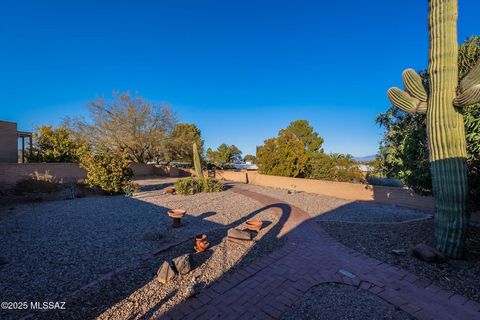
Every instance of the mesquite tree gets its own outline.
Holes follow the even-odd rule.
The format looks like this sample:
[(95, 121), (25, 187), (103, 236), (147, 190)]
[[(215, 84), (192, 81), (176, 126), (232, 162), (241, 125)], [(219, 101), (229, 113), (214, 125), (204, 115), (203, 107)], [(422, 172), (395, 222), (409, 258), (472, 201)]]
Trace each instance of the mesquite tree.
[(480, 102), (480, 59), (465, 77), (458, 83), (458, 53), (457, 30), (458, 0), (429, 0), (429, 9), (428, 20), (430, 44), (429, 49), (429, 62), (428, 73), (430, 78), (428, 92), (424, 86), (420, 77), (413, 69), (408, 69), (403, 72), (403, 80), (405, 91), (395, 88), (389, 89), (388, 96), (393, 105), (408, 113), (426, 113), (430, 166), (432, 177), (432, 185), (435, 198), (435, 247), (449, 257), (460, 258), (463, 254), (467, 224), (466, 200), (467, 192), (466, 161), (466, 140), (462, 112), (461, 108)]

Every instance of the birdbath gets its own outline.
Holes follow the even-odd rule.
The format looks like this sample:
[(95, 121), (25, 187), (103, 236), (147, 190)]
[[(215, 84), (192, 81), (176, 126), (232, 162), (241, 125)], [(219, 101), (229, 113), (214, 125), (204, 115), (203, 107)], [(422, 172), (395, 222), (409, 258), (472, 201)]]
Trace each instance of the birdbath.
[(168, 210), (168, 214), (173, 220), (172, 226), (173, 228), (177, 228), (182, 226), (181, 219), (186, 213), (186, 210), (180, 209), (176, 209), (172, 210)]

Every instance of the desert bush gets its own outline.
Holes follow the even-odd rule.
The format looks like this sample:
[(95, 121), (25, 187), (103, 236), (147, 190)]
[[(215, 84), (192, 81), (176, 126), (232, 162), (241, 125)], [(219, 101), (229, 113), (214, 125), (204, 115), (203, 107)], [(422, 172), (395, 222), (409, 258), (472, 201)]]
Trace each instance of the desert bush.
[(373, 185), (381, 186), (398, 187), (403, 187), (404, 185), (401, 180), (394, 178), (388, 178), (370, 175), (366, 179), (368, 184)]
[(28, 178), (17, 181), (13, 189), (14, 193), (20, 195), (27, 193), (52, 193), (57, 192), (61, 190), (61, 185), (56, 182), (45, 180), (41, 180), (32, 178)]
[(328, 180), (338, 181), (343, 182), (352, 182), (361, 183), (365, 181), (365, 178), (363, 174), (360, 170), (357, 163), (353, 159), (350, 155), (338, 154), (331, 154), (330, 157), (332, 160), (333, 165), (330, 178)]
[(82, 152), (80, 158), (80, 166), (87, 170), (87, 177), (85, 183), (91, 187), (97, 187), (109, 194), (118, 194), (123, 193), (128, 194), (132, 194), (134, 190), (134, 186), (131, 181), (131, 178), (133, 174), (128, 159), (128, 155), (124, 153), (118, 155), (107, 152), (95, 153), (86, 151), (88, 152)]
[(27, 162), (70, 162), (74, 163), (78, 162), (78, 154), (79, 144), (74, 138), (71, 131), (67, 128), (62, 126), (57, 128), (45, 125), (37, 128), (35, 133), (33, 135), (33, 140), (34, 144), (26, 155)]
[(203, 179), (202, 180), (202, 191), (205, 192), (218, 192), (223, 191), (224, 186), (223, 185), (222, 183), (215, 179), (211, 178), (205, 178)]
[(191, 195), (202, 192), (219, 192), (223, 190), (223, 184), (217, 180), (212, 178), (205, 178), (190, 177), (186, 178), (177, 180), (175, 185), (175, 189), (176, 193), (183, 195)]

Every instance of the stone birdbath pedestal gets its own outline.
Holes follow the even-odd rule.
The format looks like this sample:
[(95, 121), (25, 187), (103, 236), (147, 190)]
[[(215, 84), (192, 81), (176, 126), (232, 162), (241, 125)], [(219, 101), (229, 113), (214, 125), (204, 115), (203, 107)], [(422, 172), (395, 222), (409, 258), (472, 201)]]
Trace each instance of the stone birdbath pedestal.
[(171, 210), (168, 210), (168, 215), (173, 219), (172, 226), (173, 228), (177, 228), (182, 226), (181, 219), (186, 214), (186, 210), (182, 209), (175, 209)]

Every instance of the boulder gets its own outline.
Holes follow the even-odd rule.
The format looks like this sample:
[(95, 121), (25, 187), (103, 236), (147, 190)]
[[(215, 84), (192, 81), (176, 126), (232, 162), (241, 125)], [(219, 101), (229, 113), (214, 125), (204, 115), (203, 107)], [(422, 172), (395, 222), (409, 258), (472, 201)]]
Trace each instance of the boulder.
[(446, 261), (446, 257), (440, 252), (424, 243), (423, 243), (416, 245), (413, 251), (413, 255), (417, 258), (423, 261), (428, 262), (444, 262)]
[(176, 276), (176, 271), (173, 269), (168, 261), (165, 261), (161, 266), (158, 271), (157, 274), (157, 280), (162, 283), (165, 284), (169, 281), (174, 279)]
[(252, 239), (252, 236), (250, 232), (233, 228), (230, 228), (227, 233), (228, 237), (241, 240), (248, 240), (248, 241)]
[(184, 275), (188, 273), (192, 270), (192, 265), (191, 258), (190, 254), (186, 254), (173, 259), (173, 264), (174, 262), (175, 267), (179, 274)]

